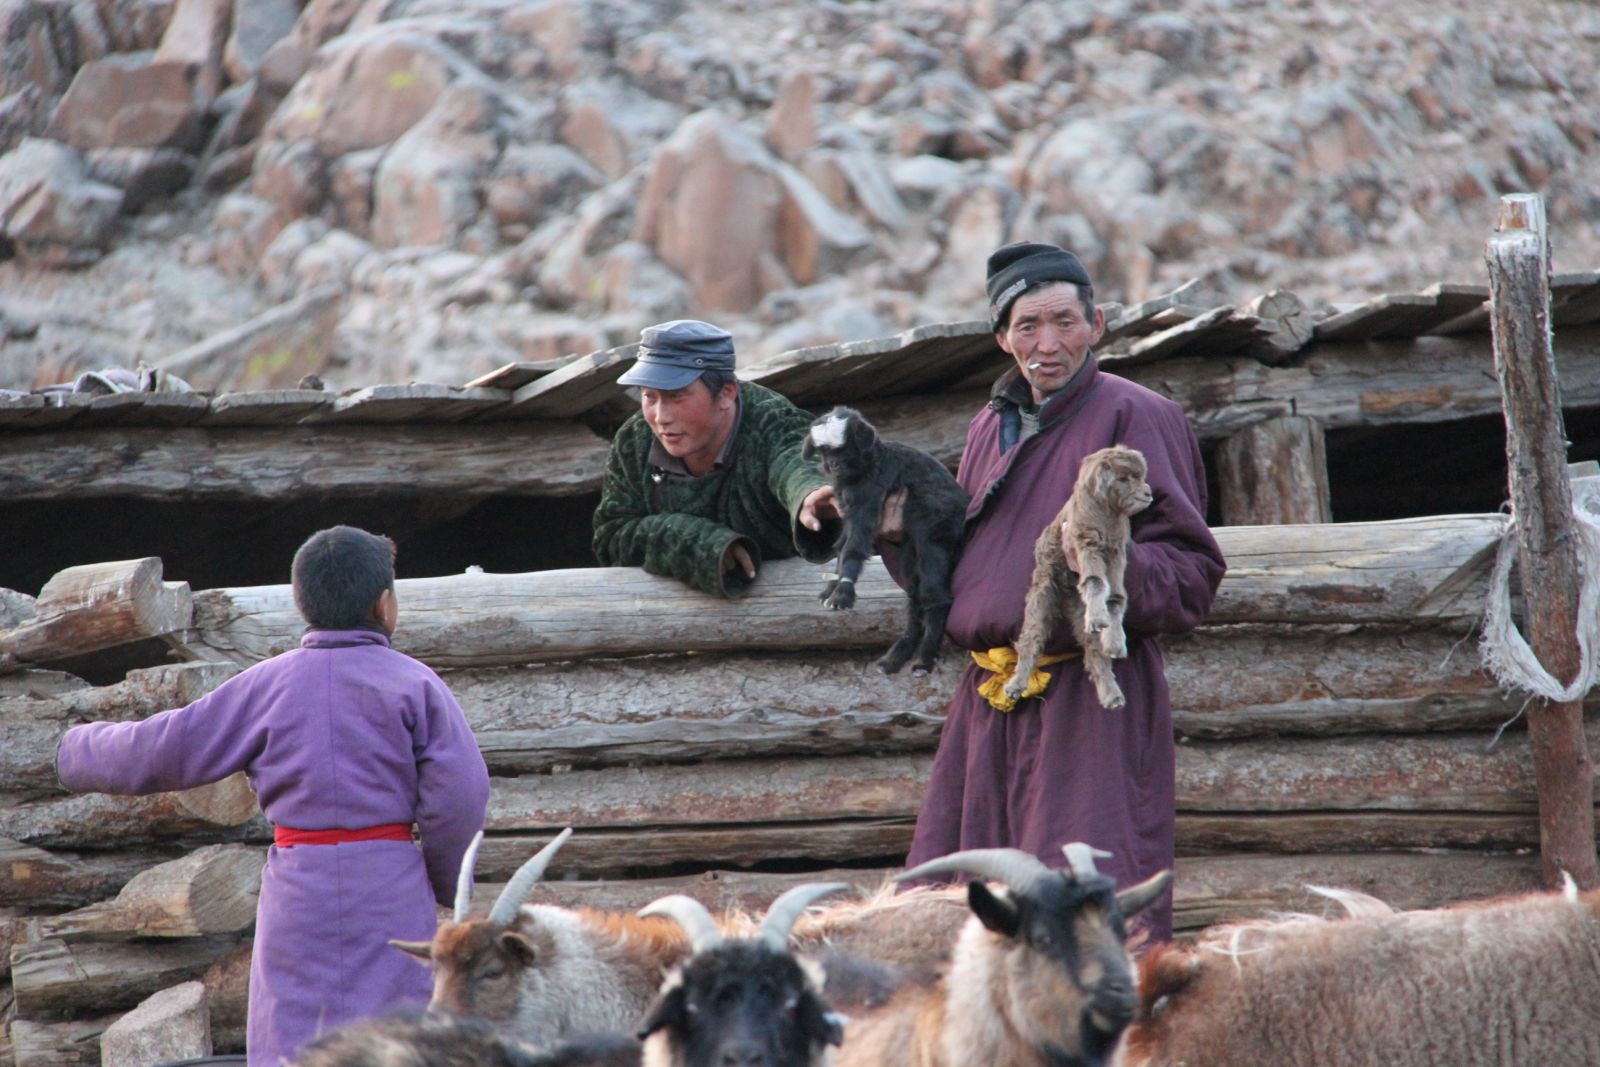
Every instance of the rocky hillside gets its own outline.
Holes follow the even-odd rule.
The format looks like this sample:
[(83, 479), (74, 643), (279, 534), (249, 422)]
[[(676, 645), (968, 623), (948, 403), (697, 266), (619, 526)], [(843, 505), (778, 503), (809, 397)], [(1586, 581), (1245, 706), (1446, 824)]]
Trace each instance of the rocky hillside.
[(1482, 250), (1500, 192), (1534, 190), (1546, 195), (1558, 271), (1600, 267), (1600, 11), (1580, 0), (1510, 0), (1490, 6), (1404, 0), (655, 0), (0, 0), (0, 387), (30, 388), (90, 369), (162, 360), (202, 389), (283, 386), (316, 371), (333, 387), (407, 380), (461, 383), (510, 360), (538, 360), (630, 342), (645, 323), (691, 314), (734, 329), (746, 357), (980, 314), (982, 258), (999, 242), (1023, 236), (1071, 245), (1092, 267), (1104, 298), (1132, 302), (1196, 277), (1221, 301), (1289, 287), (1313, 304), (1483, 277)]

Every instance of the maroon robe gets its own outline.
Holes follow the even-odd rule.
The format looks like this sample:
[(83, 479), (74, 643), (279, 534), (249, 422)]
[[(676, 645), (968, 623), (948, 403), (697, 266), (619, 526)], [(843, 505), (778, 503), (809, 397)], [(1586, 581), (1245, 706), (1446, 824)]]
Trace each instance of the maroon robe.
[[(1042, 696), (1020, 702), (1009, 714), (993, 709), (976, 690), (989, 674), (968, 661), (950, 706), (907, 864), (913, 865), (963, 849), (1013, 846), (1033, 853), (1053, 868), (1063, 866), (1062, 844), (1078, 840), (1113, 853), (1099, 868), (1123, 887), (1171, 867), (1174, 859), (1174, 741), (1163, 657), (1156, 635), (1189, 632), (1206, 617), (1226, 566), (1206, 523), (1205, 472), (1197, 443), (1180, 406), (1137, 384), (1101, 371), (1091, 353), (1081, 371), (1044, 405), (1040, 432), (1001, 453), (1002, 400), (998, 398), (971, 422), (957, 480), (971, 493), (966, 543), (953, 580), (954, 601), (946, 632), (964, 650), (1016, 644), (1032, 572), (1034, 541), (1070, 496), (1083, 456), (1117, 443), (1143, 452), (1155, 501), (1134, 518), (1126, 576), (1128, 657), (1115, 661), (1115, 675), (1128, 700), (1118, 712), (1102, 709), (1079, 659), (1050, 666), (1052, 681)], [(1139, 917), (1153, 936), (1171, 938), (1171, 897)], [(1077, 647), (1064, 627), (1046, 649), (1055, 653)]]

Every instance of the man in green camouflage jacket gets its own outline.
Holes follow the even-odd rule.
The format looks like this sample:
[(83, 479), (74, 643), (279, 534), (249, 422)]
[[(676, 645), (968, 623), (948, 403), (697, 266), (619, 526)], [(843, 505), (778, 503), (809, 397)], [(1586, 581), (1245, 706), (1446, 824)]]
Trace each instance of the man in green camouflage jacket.
[(799, 554), (816, 563), (831, 557), (838, 514), (826, 478), (800, 454), (812, 417), (772, 390), (735, 379), (732, 336), (716, 326), (695, 320), (677, 320), (644, 329), (636, 363), (619, 382), (640, 388), (641, 410), (619, 429), (613, 440), (594, 523), (593, 549), (601, 565), (640, 566), (652, 573), (676, 578), (699, 590), (723, 596), (741, 596), (755, 578), (762, 560)]

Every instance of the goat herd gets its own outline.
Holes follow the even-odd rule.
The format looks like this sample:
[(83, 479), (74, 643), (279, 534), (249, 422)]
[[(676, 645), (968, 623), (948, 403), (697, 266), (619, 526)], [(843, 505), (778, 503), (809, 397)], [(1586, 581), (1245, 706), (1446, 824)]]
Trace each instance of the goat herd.
[(1395, 912), (1368, 895), (1326, 890), (1349, 914), (1338, 921), (1298, 915), (1216, 929), (1189, 947), (1155, 946), (1135, 966), (1125, 923), (1170, 888), (1170, 871), (1121, 891), (1095, 869), (1093, 848), (1068, 844), (1060, 871), (1011, 848), (964, 851), (904, 872), (900, 882), (956, 872), (976, 877), (964, 890), (922, 887), (824, 907), (812, 905), (844, 884), (803, 884), (778, 897), (762, 920), (737, 912), (715, 917), (691, 897), (664, 896), (635, 915), (525, 904), (569, 829), (522, 866), (484, 918), (469, 915), (476, 840), (463, 861), (453, 916), (429, 942), (393, 944), (432, 965), (435, 992), (427, 1013), (367, 1021), (326, 1036), (302, 1053), (297, 1067), (922, 1067), (1215, 1067), (1264, 1064), (1333, 1067), (1600, 1064), (1600, 891), (1543, 893), (1429, 911)]

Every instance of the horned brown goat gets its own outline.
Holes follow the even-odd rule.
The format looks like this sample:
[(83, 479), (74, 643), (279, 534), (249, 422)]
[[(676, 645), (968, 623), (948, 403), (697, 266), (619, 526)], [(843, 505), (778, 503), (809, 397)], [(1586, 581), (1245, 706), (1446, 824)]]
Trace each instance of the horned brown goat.
[[(1066, 620), (1082, 650), (1085, 671), (1094, 683), (1100, 703), (1109, 711), (1123, 707), (1126, 700), (1115, 678), (1110, 661), (1127, 655), (1123, 623), (1126, 601), (1124, 579), (1132, 516), (1148, 507), (1153, 500), (1144, 455), (1126, 446), (1113, 446), (1089, 454), (1082, 460), (1073, 492), (1055, 519), (1041, 532), (1035, 543), (1035, 566), (1025, 606), (1023, 625), (1017, 643), (1018, 664), (1004, 691), (1013, 701), (1020, 698), (1053, 632)], [(1077, 558), (1077, 575), (1068, 567), (1064, 542), (1074, 547)]]
[(903, 879), (953, 871), (974, 873), (1002, 883), (998, 889), (974, 880), (967, 889), (972, 914), (961, 931), (947, 973), (931, 988), (907, 987), (880, 1009), (853, 1018), (834, 1062), (840, 1067), (1099, 1067), (1107, 1062), (1122, 1031), (1133, 1017), (1135, 998), (1133, 962), (1127, 951), (1125, 920), (1156, 901), (1172, 882), (1168, 871), (1120, 892), (1093, 867), (1093, 849), (1076, 844), (1065, 846), (1069, 868), (1054, 872), (1029, 853), (1009, 848), (962, 851), (907, 871)]
[(1141, 1015), (1118, 1054), (1117, 1067), (1200, 1067), (1268, 1063), (1281, 1067), (1507, 1067), (1600, 1064), (1600, 892), (1568, 890), (1477, 902), (1441, 909), (1396, 913), (1360, 894), (1336, 894), (1354, 914), (1339, 920), (1297, 918), (1216, 928), (1189, 949), (1162, 948), (1141, 963)]
[[(478, 846), (476, 840), (462, 861), (453, 920), (441, 923), (431, 942), (390, 942), (432, 966), (434, 986), (431, 1008), (488, 1021), (535, 1046), (545, 1047), (570, 1035), (629, 1029), (657, 992), (661, 974), (690, 955), (690, 942), (679, 925), (663, 918), (523, 903), (571, 831), (565, 831), (518, 870), (486, 916), (470, 916), (471, 879)], [(882, 890), (863, 901), (848, 901), (799, 916), (794, 930), (797, 946), (820, 959), (845, 1011), (873, 1005), (904, 984), (930, 982), (948, 954), (949, 941), (968, 913), (957, 892), (926, 888), (898, 895)], [(757, 918), (739, 911), (721, 916), (718, 925), (728, 936), (752, 936), (761, 924)]]

